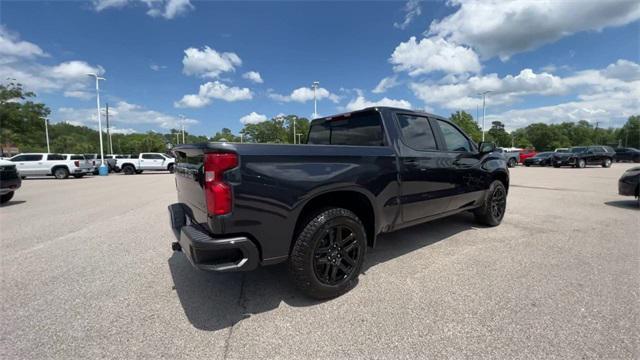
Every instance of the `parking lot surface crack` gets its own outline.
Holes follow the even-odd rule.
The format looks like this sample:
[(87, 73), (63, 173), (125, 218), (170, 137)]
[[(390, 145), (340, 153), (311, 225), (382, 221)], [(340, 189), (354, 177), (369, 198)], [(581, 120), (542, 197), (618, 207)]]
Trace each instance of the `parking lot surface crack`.
[[(246, 275), (243, 273), (241, 277), (240, 290), (238, 300), (238, 305), (241, 309), (242, 315), (246, 314), (245, 291), (245, 287)], [(227, 336), (225, 340), (224, 348), (223, 359), (227, 359), (229, 354), (231, 344), (231, 340), (233, 333), (234, 328), (245, 316), (238, 320), (232, 323), (229, 329)]]

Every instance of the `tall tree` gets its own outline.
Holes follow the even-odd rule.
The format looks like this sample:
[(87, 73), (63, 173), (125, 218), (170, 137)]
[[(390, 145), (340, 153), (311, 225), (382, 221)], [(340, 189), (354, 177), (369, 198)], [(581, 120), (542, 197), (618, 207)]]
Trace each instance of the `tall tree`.
[(46, 150), (45, 120), (50, 113), (50, 109), (42, 103), (38, 103), (30, 100), (35, 97), (35, 93), (24, 91), (21, 84), (10, 82), (6, 85), (0, 84), (0, 143), (13, 143), (19, 146), (21, 151), (41, 151)]
[(482, 132), (480, 128), (474, 120), (471, 115), (464, 111), (458, 111), (455, 113), (450, 115), (450, 120), (458, 126), (468, 135), (476, 142), (480, 142), (482, 139)]

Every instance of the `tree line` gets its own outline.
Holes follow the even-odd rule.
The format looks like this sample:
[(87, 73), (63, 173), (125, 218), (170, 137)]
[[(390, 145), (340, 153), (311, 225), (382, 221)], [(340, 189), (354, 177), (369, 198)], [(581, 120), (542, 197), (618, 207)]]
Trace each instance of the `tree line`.
[[(597, 144), (640, 148), (640, 116), (634, 115), (620, 128), (597, 128), (585, 120), (556, 124), (534, 123), (508, 133), (503, 123), (499, 121), (492, 122), (491, 127), (485, 134), (485, 140), (494, 142), (500, 147), (509, 147), (534, 148), (539, 151), (553, 150), (554, 148)], [(45, 121), (51, 111), (45, 104), (34, 102), (35, 94), (24, 90), (20, 84), (10, 83), (6, 85), (0, 84), (0, 144), (14, 144), (22, 152), (46, 152)], [(309, 126), (309, 119), (292, 115), (285, 115), (255, 124), (246, 124), (236, 135), (228, 128), (224, 128), (210, 136), (196, 135), (185, 132), (185, 143), (215, 141), (267, 143), (294, 143), (294, 125), (296, 134), (295, 143), (306, 143)], [(48, 126), (51, 151), (63, 153), (99, 153), (99, 132), (88, 127), (59, 122)], [(144, 152), (165, 152), (177, 143), (182, 143), (182, 132), (176, 128), (165, 133), (153, 132), (126, 134), (111, 134), (113, 153), (126, 154)], [(451, 114), (450, 119), (464, 130), (474, 141), (479, 142), (482, 138), (481, 128), (469, 113), (461, 111)], [(110, 152), (108, 139), (105, 132), (103, 138), (105, 153)]]

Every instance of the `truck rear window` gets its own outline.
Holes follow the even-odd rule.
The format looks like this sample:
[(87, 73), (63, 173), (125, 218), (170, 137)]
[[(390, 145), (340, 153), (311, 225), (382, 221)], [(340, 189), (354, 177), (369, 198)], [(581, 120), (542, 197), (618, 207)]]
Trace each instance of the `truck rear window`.
[(350, 116), (343, 116), (330, 118), (312, 125), (309, 131), (308, 144), (325, 145), (344, 145), (367, 146), (384, 146), (383, 131), (379, 112), (365, 112), (363, 113), (355, 113)]

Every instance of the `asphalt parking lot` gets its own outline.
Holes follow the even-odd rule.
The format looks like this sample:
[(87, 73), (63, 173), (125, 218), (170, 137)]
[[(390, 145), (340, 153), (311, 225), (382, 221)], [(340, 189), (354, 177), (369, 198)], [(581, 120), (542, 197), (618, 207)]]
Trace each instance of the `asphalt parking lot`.
[(2, 274), (0, 340), (0, 358), (245, 358), (591, 358), (624, 359), (640, 357), (640, 214), (635, 199), (617, 196), (617, 179), (632, 164), (614, 164), (612, 168), (563, 169), (519, 167), (511, 170), (511, 184), (506, 217), (498, 228), (477, 227), (468, 213), (383, 236), (377, 249), (370, 251), (358, 287), (342, 297), (324, 302), (313, 301), (299, 295), (288, 281), (285, 266), (280, 265), (242, 274), (209, 274), (193, 269), (182, 254), (170, 251), (173, 236), (168, 224), (167, 205), (175, 201), (173, 176), (163, 173), (61, 180), (27, 179), (11, 203), (0, 208), (1, 266)]

